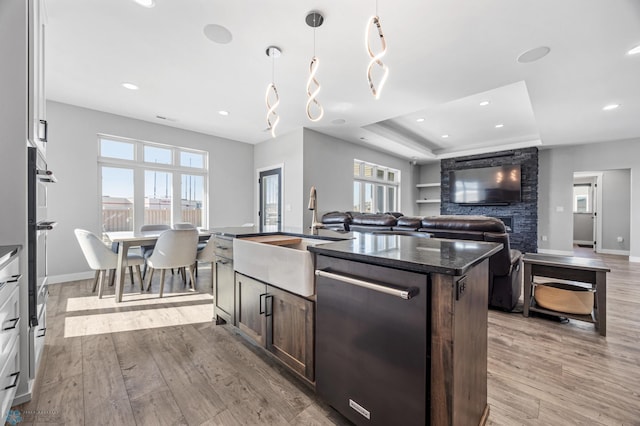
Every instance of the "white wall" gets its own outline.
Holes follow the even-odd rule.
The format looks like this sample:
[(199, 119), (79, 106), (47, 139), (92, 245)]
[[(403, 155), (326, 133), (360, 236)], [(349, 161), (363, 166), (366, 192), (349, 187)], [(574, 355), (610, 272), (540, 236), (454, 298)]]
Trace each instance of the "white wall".
[(258, 183), (258, 175), (257, 170), (263, 170), (279, 166), (283, 166), (282, 177), (283, 193), (282, 230), (287, 232), (302, 233), (303, 229), (302, 218), (305, 207), (303, 193), (303, 129), (297, 129), (287, 134), (278, 136), (254, 146), (254, 169), (251, 174), (253, 187), (251, 192), (254, 198), (253, 220), (257, 225), (259, 221), (257, 216), (259, 200)]
[(147, 141), (181, 146), (208, 151), (210, 172), (209, 227), (238, 225), (252, 221), (252, 184), (253, 150), (252, 145), (138, 120), (55, 102), (48, 102), (49, 138), (47, 157), (49, 165), (59, 182), (49, 187), (49, 216), (58, 222), (57, 228), (49, 234), (49, 274), (52, 282), (74, 279), (75, 274), (89, 271), (73, 233), (74, 228), (83, 228), (99, 234), (101, 232), (99, 203), (97, 158), (98, 154), (97, 134), (106, 134)]
[[(640, 262), (640, 182), (640, 140), (625, 141), (580, 145), (541, 150), (539, 154), (539, 198), (538, 211), (539, 217), (538, 236), (547, 236), (547, 241), (538, 241), (539, 250), (567, 253), (572, 252), (572, 185), (574, 172), (629, 169), (630, 183), (630, 195), (629, 204), (631, 223), (629, 231), (629, 240), (630, 260)], [(622, 210), (628, 208), (615, 202), (614, 206)]]
[[(601, 238), (602, 248), (602, 252), (615, 254), (617, 253), (622, 254), (628, 252), (630, 248), (629, 239), (630, 239), (631, 205), (629, 196), (631, 189), (630, 180), (631, 174), (629, 169), (623, 170), (612, 170), (604, 171), (602, 181), (602, 232)], [(623, 237), (622, 243), (617, 241), (617, 237)]]
[(415, 187), (419, 174), (419, 166), (414, 166), (407, 160), (328, 136), (309, 129), (304, 129), (304, 186), (303, 190), (304, 198), (304, 229), (308, 230), (311, 225), (312, 212), (306, 210), (310, 187), (315, 186), (317, 191), (318, 211), (319, 220), (324, 213), (331, 211), (347, 211), (353, 209), (353, 160), (356, 159), (393, 168), (400, 170), (401, 175), (400, 198), (400, 211), (407, 215), (415, 214), (417, 207), (415, 200)]

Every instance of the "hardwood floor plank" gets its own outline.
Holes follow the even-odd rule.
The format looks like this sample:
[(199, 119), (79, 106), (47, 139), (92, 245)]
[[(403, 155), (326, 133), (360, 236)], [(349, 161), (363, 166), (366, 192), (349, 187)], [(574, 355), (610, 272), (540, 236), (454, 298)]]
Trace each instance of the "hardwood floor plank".
[(145, 394), (136, 399), (132, 400), (131, 404), (137, 425), (159, 426), (184, 425), (188, 424), (169, 389), (165, 387), (164, 389)]
[(68, 376), (57, 382), (51, 383), (47, 385), (42, 385), (38, 399), (35, 423), (51, 423), (67, 425), (85, 425), (85, 419), (83, 405), (83, 378), (82, 374), (77, 374), (72, 376)]

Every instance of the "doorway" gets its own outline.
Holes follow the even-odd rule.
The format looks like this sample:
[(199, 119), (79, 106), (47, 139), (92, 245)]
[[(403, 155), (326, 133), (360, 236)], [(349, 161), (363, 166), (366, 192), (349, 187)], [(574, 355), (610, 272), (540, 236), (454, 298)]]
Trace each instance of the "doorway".
[(589, 248), (596, 252), (601, 227), (598, 216), (601, 209), (599, 201), (602, 198), (599, 192), (602, 187), (601, 183), (602, 173), (594, 172), (574, 172), (572, 201), (573, 219), (573, 243), (579, 247), (584, 248)]
[(278, 232), (282, 230), (282, 167), (270, 169), (259, 172), (259, 209), (258, 213), (259, 219), (259, 228), (260, 232)]

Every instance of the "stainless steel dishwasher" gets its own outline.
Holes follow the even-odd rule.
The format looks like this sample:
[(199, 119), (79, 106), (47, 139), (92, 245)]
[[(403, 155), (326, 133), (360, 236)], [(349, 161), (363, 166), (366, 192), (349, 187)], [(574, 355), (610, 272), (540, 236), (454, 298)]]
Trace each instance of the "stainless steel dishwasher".
[(328, 403), (357, 425), (423, 425), (429, 423), (429, 408), (430, 334), (427, 275), (320, 255), (317, 259), (316, 278), (316, 392)]

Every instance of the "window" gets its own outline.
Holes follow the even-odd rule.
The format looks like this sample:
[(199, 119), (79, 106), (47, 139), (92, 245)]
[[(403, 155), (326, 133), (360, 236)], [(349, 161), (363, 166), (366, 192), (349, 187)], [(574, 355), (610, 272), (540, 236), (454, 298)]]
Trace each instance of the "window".
[(208, 153), (200, 151), (133, 140), (122, 140), (112, 137), (99, 137), (99, 156), (98, 161), (101, 179), (101, 221), (104, 232), (119, 231), (134, 231), (144, 224), (169, 224), (180, 222), (189, 222), (199, 227), (206, 226), (206, 185), (208, 181)]
[(373, 213), (382, 213), (396, 210), (399, 203), (399, 194), (400, 172), (394, 169), (361, 161), (356, 159), (354, 162), (354, 193), (353, 211)]

